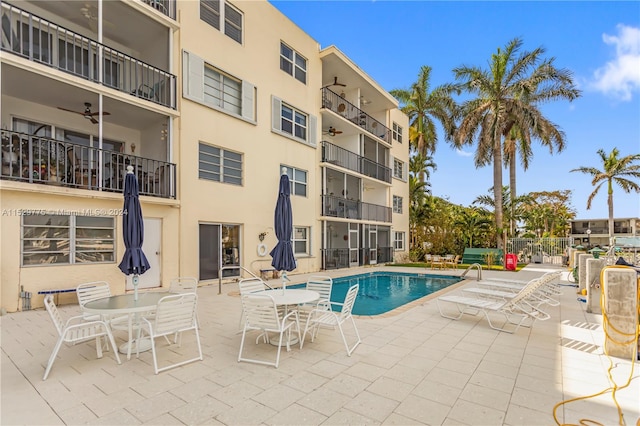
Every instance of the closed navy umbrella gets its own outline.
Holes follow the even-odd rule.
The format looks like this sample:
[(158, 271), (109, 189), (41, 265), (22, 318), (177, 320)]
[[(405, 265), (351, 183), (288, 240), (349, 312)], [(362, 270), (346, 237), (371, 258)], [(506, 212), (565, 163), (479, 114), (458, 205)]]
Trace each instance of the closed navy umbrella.
[(134, 295), (134, 299), (138, 301), (138, 275), (146, 272), (150, 267), (149, 263), (142, 249), (144, 234), (144, 227), (142, 213), (139, 198), (138, 182), (133, 170), (133, 166), (128, 166), (124, 186), (124, 214), (122, 219), (124, 244), (126, 249), (119, 267), (122, 272), (127, 275), (133, 274)]
[(274, 226), (275, 232), (278, 242), (270, 254), (272, 258), (272, 266), (279, 271), (285, 271), (283, 275), (283, 291), (285, 287), (286, 271), (292, 271), (297, 267), (291, 240), (293, 232), (293, 228), (292, 211), (290, 199), (290, 182), (286, 172), (286, 168), (283, 168), (280, 180), (278, 197), (275, 209), (274, 222)]

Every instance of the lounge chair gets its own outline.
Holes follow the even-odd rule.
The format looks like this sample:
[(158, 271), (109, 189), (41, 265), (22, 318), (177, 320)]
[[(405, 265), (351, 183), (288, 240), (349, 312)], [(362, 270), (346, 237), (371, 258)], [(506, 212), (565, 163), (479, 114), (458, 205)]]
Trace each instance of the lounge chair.
[[(482, 288), (477, 288), (465, 289), (465, 291), (480, 294), (491, 295), (502, 298), (515, 294), (521, 290), (528, 282), (519, 280), (499, 279), (488, 279), (475, 282)], [(561, 276), (561, 272), (548, 273), (538, 278), (544, 282), (541, 287), (535, 292), (531, 296), (529, 301), (536, 306), (543, 304), (547, 304), (551, 306), (557, 306), (561, 303), (552, 297), (562, 294), (560, 289), (556, 282)]]
[[(471, 314), (475, 315), (480, 312), (484, 314), (491, 328), (499, 331), (503, 331), (509, 333), (515, 333), (520, 326), (529, 327), (537, 320), (546, 320), (550, 318), (550, 315), (539, 309), (531, 303), (529, 301), (531, 297), (539, 288), (545, 284), (545, 280), (539, 278), (531, 281), (525, 286), (513, 297), (509, 299), (497, 299), (472, 297), (456, 294), (442, 296), (436, 299), (437, 305), (440, 313), (443, 317), (456, 320), (460, 319), (464, 314)], [(443, 312), (441, 304), (444, 302), (452, 303), (456, 305), (459, 314), (455, 316), (448, 315)], [(504, 316), (506, 321), (502, 327), (494, 326), (489, 314), (493, 312), (498, 313)], [(514, 329), (506, 328), (507, 324), (515, 325)], [(529, 320), (530, 324), (526, 325)]]

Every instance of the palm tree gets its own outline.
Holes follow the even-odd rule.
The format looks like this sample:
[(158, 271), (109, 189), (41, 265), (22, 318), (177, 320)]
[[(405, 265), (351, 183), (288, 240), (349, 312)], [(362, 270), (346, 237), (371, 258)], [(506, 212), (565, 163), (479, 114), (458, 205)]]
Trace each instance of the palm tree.
[(599, 149), (597, 153), (602, 161), (603, 165), (602, 170), (592, 167), (581, 167), (571, 170), (571, 172), (579, 172), (591, 175), (592, 179), (591, 183), (594, 188), (587, 201), (587, 209), (590, 209), (593, 200), (604, 183), (607, 183), (608, 200), (607, 198), (609, 215), (608, 219), (609, 237), (613, 237), (614, 229), (613, 182), (622, 188), (625, 193), (630, 193), (631, 191), (640, 192), (640, 185), (633, 180), (640, 179), (640, 164), (633, 164), (637, 161), (640, 161), (640, 154), (634, 154), (619, 158), (619, 152), (617, 148), (614, 148), (607, 156), (603, 149)]
[[(427, 66), (421, 66), (417, 81), (412, 84), (410, 89), (391, 89), (390, 94), (400, 101), (402, 110), (410, 119), (409, 140), (416, 152), (426, 157), (435, 151), (438, 138), (434, 118), (440, 122), (444, 129), (447, 138), (452, 134), (455, 127), (454, 112), (456, 108), (455, 103), (448, 91), (443, 90), (442, 85), (429, 92), (431, 67)], [(425, 181), (424, 172), (419, 175), (421, 183)]]
[(409, 168), (409, 172), (414, 176), (418, 177), (422, 175), (425, 177), (424, 183), (430, 186), (428, 182), (430, 178), (430, 169), (433, 171), (437, 170), (437, 164), (433, 161), (433, 157), (429, 155), (416, 154), (410, 157)]
[(475, 207), (477, 208), (468, 208), (461, 211), (456, 218), (454, 225), (460, 228), (464, 243), (466, 248), (466, 244), (468, 241), (468, 247), (472, 248), (474, 237), (481, 235), (489, 230), (492, 222), (490, 218), (490, 214), (486, 210)]
[(503, 50), (499, 49), (492, 55), (489, 70), (464, 66), (453, 69), (459, 83), (448, 88), (472, 94), (472, 98), (464, 102), (460, 109), (461, 121), (454, 136), (454, 145), (459, 148), (465, 145), (473, 145), (476, 140), (478, 145), (474, 160), (477, 168), (493, 163), (495, 218), (498, 238), (497, 247), (502, 249), (503, 225), (502, 175), (503, 148), (502, 137), (510, 134), (513, 127), (517, 128), (525, 146), (530, 146), (531, 136), (536, 137), (547, 143), (562, 141), (562, 135), (555, 125), (546, 119), (537, 107), (539, 103), (560, 98), (575, 99), (580, 93), (573, 86), (570, 71), (553, 67), (554, 59), (542, 60), (545, 49), (540, 47), (532, 51), (518, 54), (523, 42), (517, 38), (508, 43)]

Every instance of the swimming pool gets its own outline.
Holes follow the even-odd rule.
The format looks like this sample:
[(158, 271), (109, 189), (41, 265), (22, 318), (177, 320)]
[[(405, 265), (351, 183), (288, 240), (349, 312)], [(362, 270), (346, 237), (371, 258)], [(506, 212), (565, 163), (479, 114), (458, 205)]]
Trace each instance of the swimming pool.
[[(384, 313), (445, 288), (462, 280), (460, 277), (396, 272), (384, 272), (380, 271), (337, 278), (334, 278), (331, 296), (331, 300), (337, 302), (343, 302), (349, 287), (355, 284), (359, 284), (359, 291), (352, 311), (354, 315), (376, 315)], [(304, 284), (290, 287), (304, 288)], [(334, 310), (339, 310), (338, 307), (334, 306)]]

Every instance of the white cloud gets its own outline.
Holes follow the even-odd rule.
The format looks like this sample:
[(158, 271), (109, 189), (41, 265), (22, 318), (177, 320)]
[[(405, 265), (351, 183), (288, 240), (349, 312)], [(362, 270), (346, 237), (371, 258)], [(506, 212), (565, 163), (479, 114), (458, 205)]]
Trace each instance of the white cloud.
[(471, 152), (467, 152), (460, 149), (456, 149), (456, 153), (461, 156), (464, 157), (469, 157), (473, 155), (473, 153)]
[(618, 35), (613, 35), (603, 34), (603, 39), (604, 43), (615, 46), (615, 57), (600, 68), (594, 72), (594, 80), (590, 85), (596, 90), (608, 95), (619, 98), (624, 101), (628, 101), (632, 99), (633, 93), (640, 91), (640, 28), (632, 27), (621, 24), (617, 25)]

